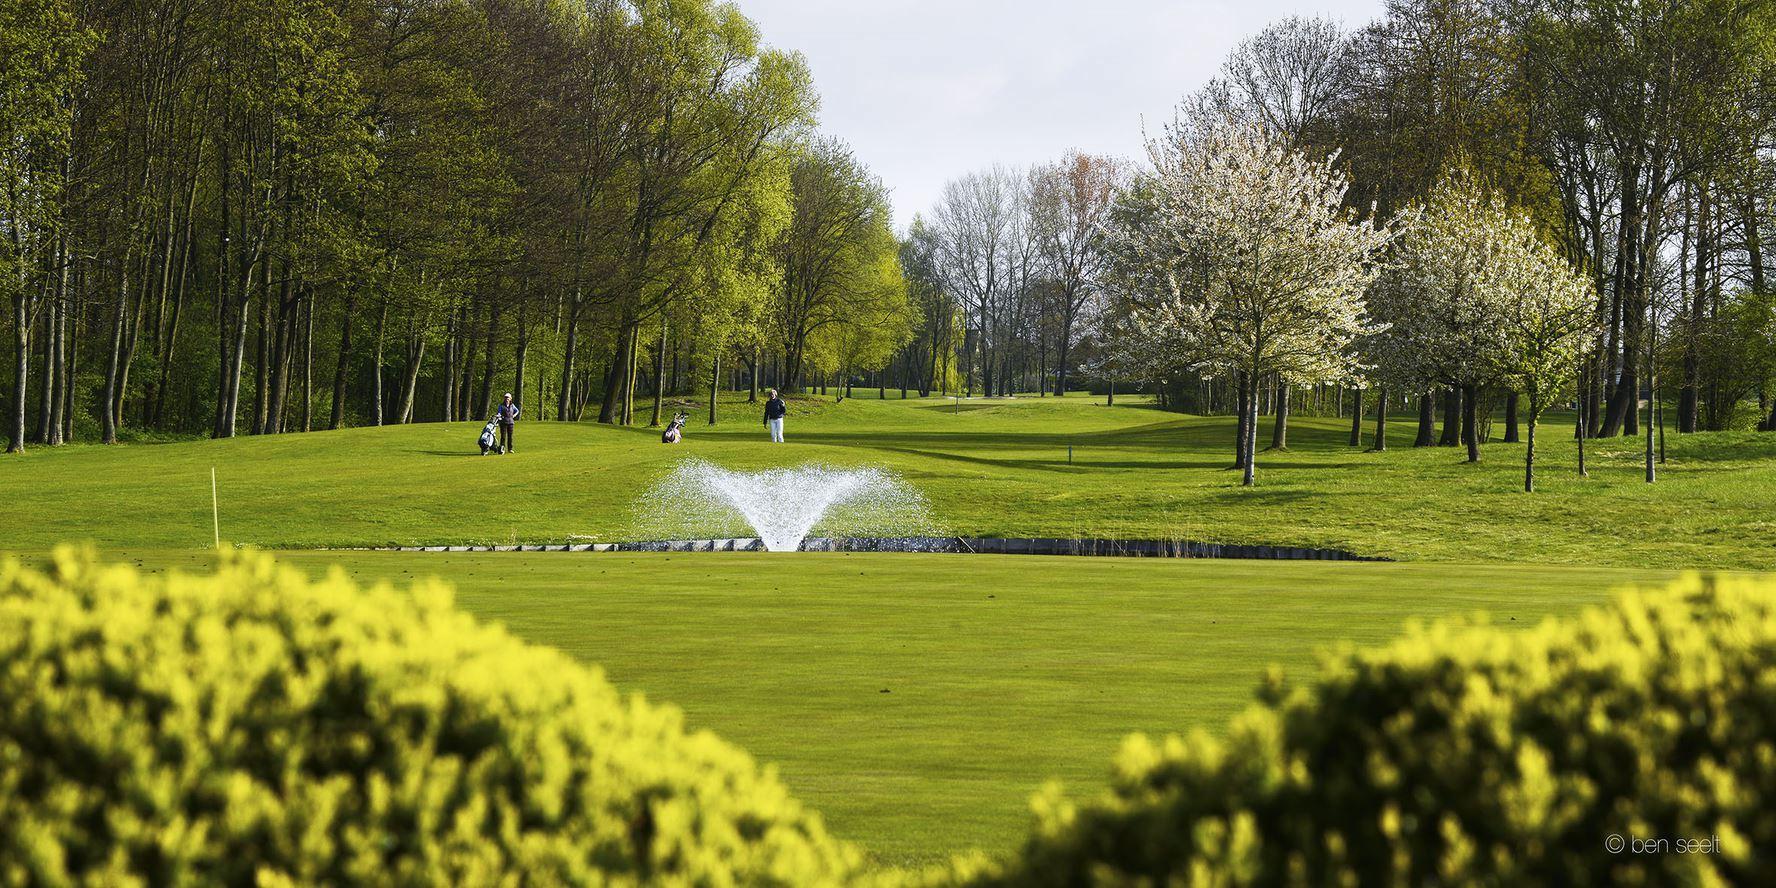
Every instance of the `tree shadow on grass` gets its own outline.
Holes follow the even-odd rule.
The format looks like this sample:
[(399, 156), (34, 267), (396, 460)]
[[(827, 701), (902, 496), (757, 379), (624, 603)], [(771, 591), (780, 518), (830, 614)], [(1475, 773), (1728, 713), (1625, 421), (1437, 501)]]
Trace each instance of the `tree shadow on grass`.
[[(973, 456), (961, 453), (906, 447), (878, 445), (858, 445), (878, 451), (937, 460), (1012, 469), (1044, 471), (1060, 474), (1084, 474), (1094, 470), (1111, 469), (1181, 470), (1188, 469), (1219, 470), (1230, 468), (1230, 461), (1223, 459), (1186, 460), (1075, 460), (1069, 464), (1064, 457), (1017, 458)], [(1285, 470), (1338, 469), (1354, 467), (1355, 463), (1260, 462), (1260, 468)]]
[[(902, 453), (985, 464), (1066, 471), (1087, 468), (1153, 468), (1157, 469), (1224, 468), (1232, 456), (1233, 418), (1174, 415), (1170, 418), (1123, 428), (1072, 433), (1010, 430), (907, 430), (897, 429), (826, 431), (803, 424), (795, 427), (790, 436), (793, 443)], [(1350, 456), (1346, 429), (1321, 427), (1304, 422), (1292, 429), (1293, 457)], [(747, 431), (744, 422), (716, 427), (695, 427), (700, 435), (731, 442), (764, 437), (762, 428)], [(1348, 468), (1363, 464), (1344, 459), (1322, 463), (1303, 461), (1273, 462), (1260, 458), (1260, 465), (1287, 468)], [(1090, 459), (1090, 450), (1146, 451), (1155, 459)], [(956, 451), (1028, 453), (1031, 459), (970, 457)], [(630, 433), (656, 437), (659, 429), (640, 425), (610, 427)], [(991, 410), (999, 405), (964, 405), (964, 410)], [(1076, 450), (1070, 467), (1065, 458), (1069, 446)], [(950, 409), (949, 405), (931, 405), (920, 410)]]
[(964, 432), (933, 431), (925, 432), (877, 431), (833, 432), (804, 432), (796, 437), (804, 443), (857, 446), (878, 446), (885, 440), (904, 445), (975, 447), (986, 449), (1009, 447), (1017, 448), (1083, 446), (1124, 447), (1154, 446), (1171, 449), (1188, 448), (1192, 442), (1177, 433), (1191, 429), (1190, 425), (1175, 420), (1104, 432), (1054, 433), (968, 431)]
[(1227, 489), (1213, 491), (1209, 495), (1219, 500), (1236, 500), (1242, 503), (1261, 503), (1269, 505), (1279, 505), (1328, 496), (1323, 492), (1317, 492), (1293, 488), (1266, 488), (1261, 478), (1256, 486), (1249, 488), (1237, 486)]
[(960, 405), (944, 404), (914, 407), (913, 409), (929, 412), (943, 414), (952, 413), (956, 414), (986, 411), (992, 411), (997, 409), (1002, 405), (996, 404), (964, 404)]

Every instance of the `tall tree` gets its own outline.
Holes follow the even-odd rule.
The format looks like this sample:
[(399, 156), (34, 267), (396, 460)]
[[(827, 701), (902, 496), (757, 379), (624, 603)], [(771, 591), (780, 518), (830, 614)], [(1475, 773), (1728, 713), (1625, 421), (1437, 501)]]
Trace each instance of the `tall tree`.
[(13, 314), (14, 371), (7, 414), (7, 452), (22, 452), (25, 446), (31, 328), (67, 261), (61, 191), (72, 120), (73, 92), (78, 82), (80, 61), (92, 44), (92, 37), (81, 29), (70, 6), (61, 0), (8, 0), (0, 5), (0, 285)]
[(797, 158), (791, 178), (793, 212), (780, 244), (783, 279), (783, 341), (786, 352), (786, 387), (793, 391), (801, 386), (811, 338), (835, 328), (867, 327), (880, 321), (878, 301), (905, 302), (904, 286), (896, 292), (895, 283), (900, 277), (896, 241), (892, 233), (886, 188), (858, 162), (848, 147), (834, 140), (818, 140)]
[(1030, 205), (1034, 232), (1043, 265), (1042, 270), (1053, 282), (1052, 310), (1055, 317), (1056, 355), (1054, 392), (1058, 397), (1066, 394), (1071, 351), (1076, 342), (1082, 313), (1098, 294), (1099, 280), (1109, 259), (1103, 236), (1115, 195), (1127, 179), (1127, 166), (1116, 158), (1071, 152), (1057, 163), (1036, 168), (1030, 176)]

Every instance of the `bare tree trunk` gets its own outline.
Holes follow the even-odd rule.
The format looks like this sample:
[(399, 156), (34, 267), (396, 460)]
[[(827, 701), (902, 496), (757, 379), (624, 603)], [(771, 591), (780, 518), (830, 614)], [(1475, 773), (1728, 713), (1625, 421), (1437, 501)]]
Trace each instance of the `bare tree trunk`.
[(1615, 312), (1620, 321), (1619, 351), (1613, 356), (1619, 363), (1620, 373), (1607, 402), (1601, 437), (1614, 437), (1619, 433), (1638, 434), (1638, 383), (1636, 371), (1639, 359), (1640, 318), (1645, 306), (1644, 269), (1640, 267), (1643, 218), (1639, 192), (1640, 170), (1630, 164), (1625, 166), (1620, 177), (1622, 211), (1618, 225), (1617, 272), (1615, 289), (1618, 294)]
[(1054, 393), (1057, 397), (1064, 397), (1067, 391), (1067, 371), (1070, 354), (1070, 340), (1073, 319), (1069, 316), (1064, 319), (1061, 333), (1057, 347), (1057, 357)]
[(1467, 462), (1478, 462), (1480, 458), (1477, 419), (1477, 386), (1471, 383), (1461, 386), (1461, 402), (1462, 408), (1461, 427), (1462, 437), (1467, 449)]
[(63, 414), (66, 392), (72, 388), (65, 371), (66, 332), (68, 325), (67, 282), (70, 259), (62, 249), (61, 266), (59, 271), (48, 331), (50, 342), (46, 360), (46, 378), (51, 384), (46, 389), (45, 414), (46, 420), (44, 444), (52, 446), (63, 444)]
[(157, 379), (155, 383), (153, 403), (150, 410), (150, 421), (156, 428), (161, 427), (165, 424), (166, 392), (171, 382), (171, 371), (176, 357), (183, 311), (187, 296), (190, 238), (186, 237), (180, 262), (175, 295), (171, 301), (169, 317), (159, 350)]
[(138, 291), (133, 307), (126, 316), (126, 324), (121, 345), (117, 382), (109, 408), (112, 412), (114, 427), (120, 430), (124, 423), (124, 405), (129, 389), (128, 383), (138, 342), (147, 300), (147, 288), (151, 283), (148, 274), (148, 256), (144, 254), (138, 280)]
[(1504, 443), (1519, 443), (1519, 394), (1515, 392), (1508, 392), (1506, 400), (1506, 428), (1504, 438)]
[(76, 406), (78, 351), (82, 313), (77, 306), (64, 306), (63, 316), (66, 327), (62, 350), (65, 357), (65, 365), (60, 377), (63, 381), (61, 388), (61, 398), (57, 407), (61, 429), (61, 439), (57, 443), (72, 443), (75, 437), (74, 416)]
[(418, 330), (411, 331), (408, 346), (408, 363), (403, 384), (398, 423), (405, 424), (413, 422), (413, 410), (416, 390), (426, 348), (426, 339)]
[(212, 431), (212, 438), (225, 438), (231, 435), (227, 413), (229, 402), (230, 371), (233, 365), (234, 315), (235, 308), (229, 304), (231, 298), (224, 294), (218, 293), (217, 351), (218, 358), (216, 388), (217, 396)]
[(1236, 431), (1234, 468), (1244, 469), (1249, 460), (1248, 443), (1248, 425), (1253, 421), (1252, 400), (1246, 382), (1245, 373), (1243, 371), (1235, 373), (1235, 382), (1238, 390), (1236, 415)]
[(1452, 386), (1444, 392), (1442, 430), (1438, 442), (1438, 446), (1456, 446), (1459, 442), (1459, 424), (1461, 396), (1459, 388)]
[(300, 410), (302, 432), (312, 431), (313, 384), (313, 313), (314, 299), (311, 291), (302, 302), (303, 330), (302, 334), (303, 348), (302, 403)]
[(1271, 449), (1276, 450), (1286, 450), (1290, 394), (1290, 387), (1284, 383), (1278, 385), (1276, 391), (1276, 407), (1274, 414)]
[(356, 300), (356, 292), (349, 293), (343, 307), (338, 352), (332, 389), (333, 391), (329, 422), (329, 429), (338, 429), (343, 425), (347, 383), (352, 349), (352, 334), (353, 316)]
[[(1591, 434), (1591, 412), (1594, 408), (1593, 402), (1589, 401), (1582, 394), (1578, 401), (1579, 409), (1579, 415), (1576, 421), (1578, 432), (1576, 436), (1577, 456), (1577, 469), (1580, 477), (1588, 477), (1585, 443)], [(1580, 378), (1581, 387), (1585, 385), (1586, 372), (1581, 369)]]
[(463, 320), (461, 310), (457, 309), (447, 313), (445, 323), (443, 367), (443, 394), (444, 422), (453, 422), (458, 419), (457, 408), (459, 400), (457, 389), (459, 379), (458, 366), (461, 361)]
[(1662, 400), (1655, 397), (1653, 404), (1653, 410), (1655, 418), (1655, 425), (1658, 442), (1658, 462), (1662, 464), (1666, 463), (1666, 445), (1664, 415)]
[(721, 358), (720, 351), (718, 350), (712, 355), (709, 400), (708, 405), (709, 411), (708, 425), (715, 425), (717, 421), (717, 399), (721, 375)]
[(457, 351), (455, 366), (446, 368), (446, 375), (454, 375), (454, 392), (455, 396), (453, 419), (469, 419), (476, 400), (473, 388), (473, 370), (480, 341), (471, 331), (474, 321), (478, 320), (480, 300), (477, 296), (472, 305), (463, 306), (456, 333)]
[(621, 414), (621, 424), (627, 426), (633, 423), (634, 413), (633, 409), (635, 392), (639, 379), (639, 345), (639, 321), (630, 327), (628, 346), (626, 350), (627, 362), (623, 370)]
[(1417, 435), (1413, 447), (1422, 447), (1433, 446), (1434, 442), (1435, 420), (1435, 403), (1433, 395), (1429, 391), (1419, 394), (1419, 411)]
[(1539, 412), (1539, 407), (1533, 394), (1531, 398), (1530, 414), (1528, 420), (1528, 435), (1525, 454), (1525, 492), (1534, 493), (1534, 471), (1536, 436)]
[(387, 299), (385, 295), (381, 301), (380, 311), (375, 328), (374, 343), (372, 416), (374, 425), (379, 427), (385, 424), (383, 368), (384, 364), (385, 331), (388, 312)]
[(1376, 411), (1376, 420), (1373, 450), (1377, 452), (1386, 452), (1386, 445), (1388, 394), (1386, 386), (1379, 388), (1377, 392)]
[(25, 449), (30, 335), (26, 289), (24, 281), (20, 280), (17, 284), (12, 302), (15, 313), (14, 335), (15, 355), (13, 397), (7, 453), (21, 453)]
[[(519, 307), (518, 330), (514, 357), (516, 366), (513, 391), (515, 403), (521, 407), (524, 400), (525, 377), (529, 343), (531, 332), (527, 314), (527, 303), (521, 301)], [(539, 374), (539, 395), (536, 403), (538, 414), (536, 419), (541, 420), (545, 402), (541, 387), (541, 378)]]
[(38, 429), (37, 442), (46, 445), (53, 445), (56, 441), (57, 427), (54, 408), (59, 394), (59, 328), (61, 321), (61, 287), (58, 273), (58, 282), (45, 307), (47, 312), (43, 326), (43, 369), (40, 375)]
[(118, 397), (118, 386), (120, 381), (124, 331), (128, 309), (128, 285), (127, 262), (118, 269), (119, 280), (108, 353), (109, 357), (100, 407), (102, 423), (102, 443), (109, 445), (117, 443), (118, 427), (116, 413), (112, 406)]
[(1362, 421), (1364, 416), (1363, 405), (1363, 388), (1352, 386), (1352, 419), (1348, 446), (1357, 447), (1361, 445)]
[(222, 417), (224, 431), (221, 437), (233, 438), (236, 434), (240, 404), (239, 386), (244, 372), (244, 355), (251, 312), (252, 299), (244, 290), (235, 315), (230, 321), (233, 327), (227, 334), (231, 339), (225, 371), (227, 395)]
[(1248, 370), (1246, 384), (1249, 393), (1247, 398), (1248, 404), (1247, 411), (1250, 417), (1246, 425), (1246, 459), (1244, 460), (1242, 486), (1255, 486), (1256, 410), (1258, 402), (1258, 372)]
[[(1646, 358), (1649, 390), (1647, 417), (1645, 457), (1645, 481), (1650, 484), (1656, 481), (1655, 448), (1656, 411), (1658, 400), (1658, 381), (1656, 373), (1656, 357), (1657, 352), (1656, 331), (1656, 315), (1648, 325), (1648, 341)], [(1638, 405), (1634, 404), (1634, 412), (1638, 415)]]
[(652, 415), (649, 427), (657, 427), (661, 424), (666, 367), (665, 360), (668, 343), (668, 322), (663, 312), (661, 320), (660, 339), (656, 352)]
[(270, 261), (268, 257), (262, 264), (260, 297), (261, 303), (255, 374), (255, 396), (253, 402), (254, 417), (251, 429), (251, 434), (263, 434), (267, 429), (267, 413), (270, 375), (269, 360), (271, 349), (270, 341), (273, 327), (272, 318), (273, 307), (270, 291)]
[(1603, 370), (1606, 360), (1601, 351), (1594, 350), (1588, 358), (1591, 368), (1587, 376), (1581, 380), (1584, 387), (1582, 397), (1584, 403), (1582, 411), (1585, 417), (1586, 429), (1584, 437), (1589, 438), (1598, 436), (1601, 432), (1601, 417), (1603, 401)]
[[(492, 415), (496, 399), (493, 389), (496, 372), (495, 356), (500, 315), (499, 301), (489, 299), (489, 317), (484, 346), (482, 350), (484, 365), (481, 384), (482, 396), (480, 409), (475, 418)], [(513, 392), (515, 401), (522, 397), (521, 389)]]
[[(566, 420), (569, 416), (568, 411), (578, 337), (579, 315), (583, 299), (576, 290), (569, 313), (566, 342), (564, 346), (560, 389), (558, 393), (557, 420)], [(614, 418), (614, 388), (614, 379), (607, 381), (598, 421), (602, 423), (611, 423)], [(620, 358), (626, 329), (619, 329), (617, 353)], [(613, 366), (621, 360), (613, 362)]]
[[(1694, 260), (1694, 284), (1691, 290), (1685, 325), (1685, 346), (1683, 358), (1678, 421), (1680, 433), (1691, 433), (1697, 430), (1699, 408), (1698, 385), (1699, 380), (1698, 339), (1699, 328), (1707, 310), (1708, 277), (1710, 246), (1710, 201), (1705, 184), (1698, 189)], [(1688, 225), (1683, 233), (1688, 240)]]
[[(628, 363), (627, 351), (629, 347), (631, 326), (636, 323), (625, 316), (618, 328), (600, 410), (598, 422), (608, 424), (617, 422), (621, 419), (620, 412), (621, 387)], [(567, 390), (570, 382), (570, 376), (564, 367), (572, 359), (565, 359), (564, 363), (563, 390), (560, 395), (562, 418), (566, 418), (565, 412), (568, 400)], [(571, 326), (568, 331), (569, 343), (575, 340), (575, 330)]]
[(288, 391), (291, 359), (294, 343), (299, 296), (292, 297), (293, 288), (286, 261), (282, 273), (283, 279), (275, 315), (275, 324), (269, 337), (270, 353), (270, 374), (263, 433), (277, 434), (284, 432), (284, 418)]

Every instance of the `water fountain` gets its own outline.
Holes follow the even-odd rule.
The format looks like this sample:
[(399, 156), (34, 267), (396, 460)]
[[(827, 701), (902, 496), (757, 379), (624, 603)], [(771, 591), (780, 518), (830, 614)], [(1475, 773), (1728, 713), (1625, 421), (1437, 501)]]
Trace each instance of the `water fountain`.
[(747, 526), (770, 552), (796, 551), (816, 528), (830, 535), (892, 536), (927, 532), (930, 522), (923, 496), (892, 473), (872, 468), (836, 468), (815, 464), (750, 472), (730, 470), (699, 459), (684, 460), (638, 504), (641, 513), (638, 520), (645, 532), (678, 538), (714, 536)]

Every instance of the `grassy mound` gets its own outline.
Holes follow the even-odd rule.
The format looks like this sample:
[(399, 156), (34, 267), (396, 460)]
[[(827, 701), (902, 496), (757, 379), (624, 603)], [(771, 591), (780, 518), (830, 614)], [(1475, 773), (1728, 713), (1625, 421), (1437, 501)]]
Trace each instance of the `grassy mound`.
[(1344, 653), (1311, 687), (1266, 689), (1267, 702), (1236, 721), (1227, 739), (1133, 739), (1125, 746), (1111, 798), (1078, 810), (1058, 801), (1046, 809), (1045, 825), (1016, 861), (979, 885), (1188, 884), (1714, 885), (1768, 883), (1776, 860), (1776, 580), (1688, 578), (1661, 592), (1627, 593), (1611, 605), (1525, 632), (1442, 622), (1379, 650)]
[(742, 752), (706, 733), (686, 733), (676, 710), (620, 697), (597, 672), (458, 613), (441, 585), (359, 588), (338, 573), (316, 584), (260, 555), (231, 555), (214, 575), (147, 577), (64, 548), (45, 572), (7, 560), (0, 573), (0, 884), (94, 884), (822, 884), (846, 880), (858, 867), (859, 853), (829, 838), (820, 822)]

